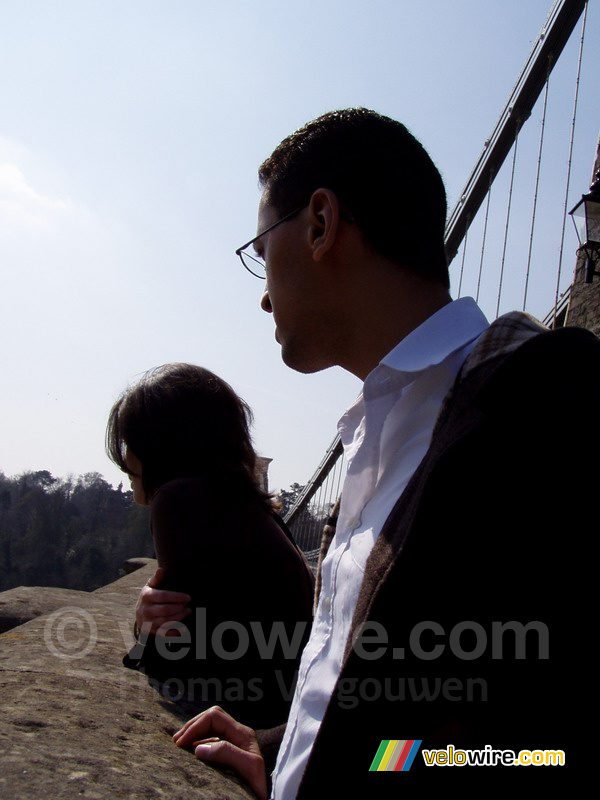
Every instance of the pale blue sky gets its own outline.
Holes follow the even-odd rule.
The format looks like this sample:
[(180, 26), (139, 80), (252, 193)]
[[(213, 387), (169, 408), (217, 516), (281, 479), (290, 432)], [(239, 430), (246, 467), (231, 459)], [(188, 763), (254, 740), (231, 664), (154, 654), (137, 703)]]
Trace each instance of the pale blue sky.
[[(402, 120), (422, 141), (444, 174), (451, 208), (496, 121), (548, 13), (551, 0), (430, 0), (426, 4), (403, 0), (307, 0), (299, 4), (273, 0), (222, 0), (218, 5), (197, 0), (22, 0), (0, 4), (0, 327), (3, 345), (2, 389), (0, 393), (0, 470), (10, 475), (28, 469), (48, 469), (58, 476), (99, 470), (114, 484), (121, 478), (103, 453), (104, 428), (109, 408), (121, 390), (142, 371), (167, 361), (185, 360), (204, 365), (227, 379), (255, 410), (255, 443), (260, 453), (274, 459), (271, 470), (273, 488), (306, 481), (335, 433), (336, 421), (360, 388), (357, 380), (337, 369), (311, 376), (297, 375), (281, 363), (271, 318), (258, 308), (261, 283), (243, 270), (233, 250), (254, 234), (258, 197), (256, 168), (284, 136), (314, 116), (334, 108), (363, 105)], [(600, 29), (599, 2), (591, 0), (571, 189), (572, 205), (587, 188), (598, 130), (597, 98), (590, 81), (600, 70), (597, 42)], [(578, 40), (576, 35), (552, 79), (553, 98), (546, 135), (551, 162), (565, 162)], [(541, 187), (555, 200), (565, 181), (559, 176)], [(566, 237), (568, 279), (576, 243), (570, 227)], [(543, 315), (550, 301), (536, 284), (538, 314)], [(495, 299), (482, 298), (486, 314), (494, 316)], [(506, 302), (519, 303), (520, 287), (508, 292)], [(532, 196), (524, 188), (520, 198), (526, 207)]]

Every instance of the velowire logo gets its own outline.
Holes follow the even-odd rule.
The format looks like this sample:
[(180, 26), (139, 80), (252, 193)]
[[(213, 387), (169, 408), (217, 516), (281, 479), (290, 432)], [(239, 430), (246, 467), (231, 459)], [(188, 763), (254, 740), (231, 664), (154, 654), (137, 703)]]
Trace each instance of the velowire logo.
[(371, 765), (368, 771), (409, 771), (421, 744), (422, 740), (382, 740)]

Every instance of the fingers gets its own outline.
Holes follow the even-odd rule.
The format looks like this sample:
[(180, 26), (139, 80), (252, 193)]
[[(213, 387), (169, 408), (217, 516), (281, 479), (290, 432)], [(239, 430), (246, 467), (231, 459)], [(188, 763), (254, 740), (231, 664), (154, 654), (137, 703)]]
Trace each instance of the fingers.
[(219, 764), (235, 770), (250, 786), (260, 800), (267, 800), (267, 782), (264, 762), (260, 754), (242, 750), (229, 742), (221, 740), (216, 742), (212, 741), (199, 744), (195, 749), (195, 755), (200, 759), (209, 763)]
[(230, 742), (236, 746), (246, 749), (251, 749), (255, 747), (256, 752), (259, 752), (254, 731), (238, 722), (226, 712), (218, 706), (214, 706), (189, 720), (179, 731), (174, 734), (173, 738), (176, 744), (181, 747), (189, 747), (196, 741), (216, 737)]
[(190, 594), (168, 590), (161, 590), (157, 588), (164, 579), (166, 574), (164, 568), (158, 567), (155, 573), (147, 582), (146, 586), (141, 589), (140, 596), (140, 602), (155, 604), (161, 603), (166, 604), (178, 604), (185, 605), (191, 601)]
[[(186, 605), (192, 600), (189, 594), (158, 589), (150, 587), (150, 582), (161, 582), (164, 571), (159, 567), (147, 585), (141, 589), (136, 608), (136, 623), (140, 629), (146, 628), (151, 633), (155, 634), (162, 625), (173, 622), (181, 622), (191, 614), (191, 609)], [(178, 636), (177, 632), (171, 632), (168, 636)]]
[(235, 770), (251, 787), (261, 800), (267, 800), (267, 787), (265, 767), (254, 731), (238, 722), (217, 705), (189, 720), (174, 736), (175, 744), (180, 747), (195, 746), (195, 755), (202, 760), (227, 766)]
[(190, 602), (191, 598), (189, 594), (166, 590), (162, 590), (145, 587), (142, 590), (139, 597), (139, 603), (150, 606), (161, 604), (170, 606), (177, 605), (185, 606)]
[(160, 619), (167, 621), (175, 620), (179, 618), (183, 619), (184, 617), (188, 616), (191, 610), (182, 605), (160, 604), (148, 606), (143, 606), (143, 616), (148, 621), (156, 622)]
[[(184, 621), (191, 613), (191, 609), (180, 606), (162, 605), (156, 605), (154, 606), (140, 606), (136, 612), (136, 621), (140, 630), (147, 630), (149, 633), (156, 634), (163, 626), (167, 626), (172, 623), (179, 623)], [(161, 635), (168, 636), (179, 636), (177, 629), (169, 630), (166, 629), (161, 631)]]
[(165, 576), (166, 573), (163, 567), (157, 567), (157, 568), (153, 576), (148, 580), (146, 585), (150, 587), (155, 588), (161, 583)]

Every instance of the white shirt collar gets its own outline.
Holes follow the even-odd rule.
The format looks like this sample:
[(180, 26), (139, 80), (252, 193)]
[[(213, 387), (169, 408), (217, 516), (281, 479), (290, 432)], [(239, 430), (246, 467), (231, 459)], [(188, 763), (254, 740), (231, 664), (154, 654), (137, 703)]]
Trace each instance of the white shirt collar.
[(402, 386), (409, 384), (428, 367), (440, 364), (453, 353), (461, 350), (474, 343), (490, 325), (472, 297), (464, 297), (448, 303), (431, 316), (399, 342), (368, 375), (362, 389), (355, 402), (338, 421), (338, 430), (345, 446), (351, 442), (355, 431), (364, 415), (365, 402), (398, 390)]
[(471, 297), (464, 297), (448, 303), (431, 316), (398, 343), (381, 361), (380, 365), (404, 372), (415, 372), (440, 363), (452, 353), (478, 338), (489, 325), (485, 316)]

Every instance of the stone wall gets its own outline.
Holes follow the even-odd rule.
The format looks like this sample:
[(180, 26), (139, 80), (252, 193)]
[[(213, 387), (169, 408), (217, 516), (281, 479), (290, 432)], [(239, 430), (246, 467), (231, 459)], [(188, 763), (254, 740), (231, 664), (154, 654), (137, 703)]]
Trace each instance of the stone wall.
[(574, 280), (572, 285), (566, 321), (566, 325), (587, 328), (600, 337), (600, 276), (595, 276), (592, 283), (587, 285), (584, 281), (586, 256), (578, 257)]
[[(594, 277), (591, 285), (584, 282), (586, 259), (584, 255), (580, 255), (577, 260), (573, 284), (572, 284), (566, 321), (566, 325), (583, 327), (589, 329), (600, 337), (600, 275)], [(596, 175), (600, 167), (600, 141), (599, 139), (592, 175)], [(596, 268), (600, 271), (600, 267)]]
[(269, 488), (268, 470), (272, 459), (261, 456), (257, 456), (255, 473), (259, 486), (263, 491), (268, 492)]
[(141, 675), (122, 666), (121, 659), (129, 644), (134, 605), (140, 589), (155, 570), (155, 561), (149, 560), (141, 569), (93, 593), (41, 588), (18, 588), (0, 594), (0, 618), (22, 623), (0, 635), (0, 689), (3, 699), (0, 720), (0, 796), (14, 800), (31, 800), (47, 794), (56, 799), (100, 800), (162, 798), (169, 800), (204, 798), (212, 800), (250, 800), (255, 796), (232, 775), (200, 763), (191, 752), (180, 750), (173, 745), (171, 736), (191, 714), (156, 692)]

